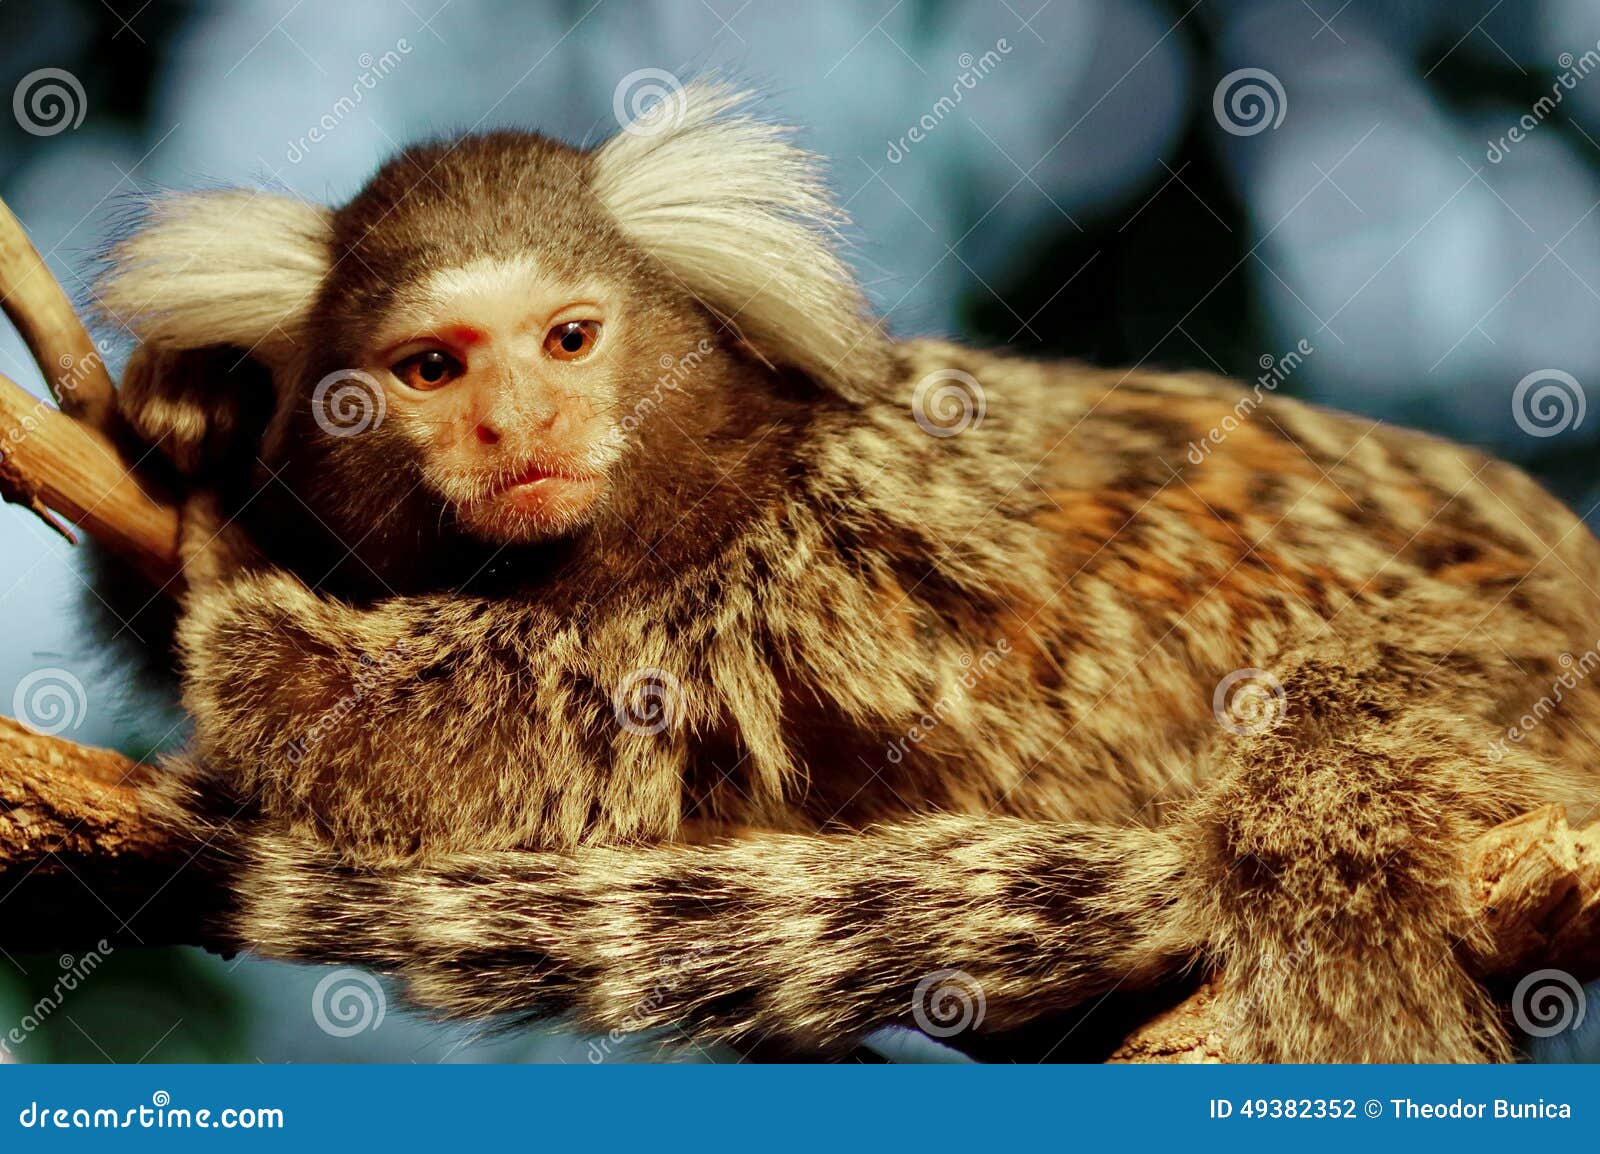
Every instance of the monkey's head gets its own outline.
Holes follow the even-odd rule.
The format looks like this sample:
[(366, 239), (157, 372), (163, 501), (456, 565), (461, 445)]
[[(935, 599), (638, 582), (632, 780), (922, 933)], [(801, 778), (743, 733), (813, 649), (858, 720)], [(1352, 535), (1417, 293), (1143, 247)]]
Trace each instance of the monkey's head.
[[(740, 113), (741, 94), (698, 83), (595, 150), (578, 150), (528, 132), (494, 132), (412, 147), (388, 162), (352, 200), (333, 211), (264, 192), (224, 191), (158, 201), (142, 227), (115, 246), (99, 292), (106, 312), (137, 335), (158, 366), (232, 346), (270, 381), (272, 416), (256, 453), (259, 503), (282, 530), (286, 495), (304, 506), (288, 546), (325, 538), (320, 553), (352, 554), (382, 580), (463, 546), (488, 552), (579, 538), (647, 511), (653, 496), (689, 502), (775, 421), (760, 414), (794, 403), (797, 385), (823, 404), (853, 404), (881, 387), (888, 347), (830, 242), (839, 217), (823, 194), (813, 159), (793, 146), (782, 129)], [(190, 466), (239, 400), (237, 373), (196, 381), (196, 372), (145, 371), (138, 405), (124, 407), (138, 432)]]
[[(711, 331), (680, 286), (650, 277), (640, 256), (593, 190), (589, 156), (529, 134), (499, 133), (412, 148), (388, 162), (354, 199), (331, 215), (331, 248), (337, 258), (324, 276), (306, 326), (312, 351), (294, 386), (300, 402), (288, 413), (283, 444), (296, 479), (315, 483), (312, 474), (388, 477), (408, 493), (371, 492), (354, 513), (372, 523), (374, 500), (438, 507), (444, 521), (489, 544), (517, 545), (571, 535), (592, 524), (614, 494), (628, 442), (619, 425), (643, 387), (659, 376), (658, 358), (679, 359)], [(347, 414), (343, 428), (336, 408), (342, 392)], [(341, 437), (363, 421), (373, 427)]]

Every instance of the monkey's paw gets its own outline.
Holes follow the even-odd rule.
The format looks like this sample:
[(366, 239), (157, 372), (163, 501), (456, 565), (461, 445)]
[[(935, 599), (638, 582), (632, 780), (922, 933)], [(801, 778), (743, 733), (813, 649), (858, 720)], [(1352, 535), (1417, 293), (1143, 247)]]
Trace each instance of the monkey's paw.
[(191, 591), (215, 587), (252, 568), (255, 554), (241, 530), (223, 515), (215, 493), (201, 492), (186, 498), (180, 512), (179, 553), (184, 577)]

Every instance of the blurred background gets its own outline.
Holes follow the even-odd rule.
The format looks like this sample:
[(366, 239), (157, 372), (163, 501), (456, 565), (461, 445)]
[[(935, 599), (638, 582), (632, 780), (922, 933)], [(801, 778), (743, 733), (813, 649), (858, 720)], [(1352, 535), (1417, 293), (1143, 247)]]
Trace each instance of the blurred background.
[[(292, 0), (58, 0), (0, 6), (0, 85), (14, 97), (0, 124), (0, 190), (59, 279), (84, 301), (92, 257), (133, 197), (168, 187), (263, 183), (331, 202), (351, 195), (385, 154), (417, 136), (507, 125), (534, 127), (575, 142), (603, 139), (658, 86), (714, 71), (764, 89), (769, 113), (800, 125), (856, 223), (852, 259), (898, 335), (940, 334), (1114, 365), (1193, 367), (1250, 379), (1286, 366), (1282, 390), (1478, 443), (1524, 464), (1587, 517), (1600, 501), (1600, 414), (1585, 420), (1585, 387), (1600, 381), (1600, 11), (1590, 0), (992, 0), (874, 0), (838, 4), (737, 0), (352, 0), (334, 5)], [(61, 982), (89, 959), (0, 956), (0, 1031), (25, 1025), (6, 1058), (19, 1061), (595, 1061), (657, 1056), (659, 1040), (612, 1043), (544, 1029), (496, 1039), (414, 1020), (355, 975), (180, 951), (120, 951), (62, 995)], [(0, 712), (39, 670), (67, 671), (84, 689), (66, 736), (143, 756), (183, 741), (180, 716), (84, 630), (91, 593), (81, 558), (28, 515), (0, 513)], [(1536, 1057), (1600, 1060), (1600, 1011), (1579, 1028), (1535, 1044)], [(0, 372), (42, 395), (44, 386), (20, 339), (0, 332)]]

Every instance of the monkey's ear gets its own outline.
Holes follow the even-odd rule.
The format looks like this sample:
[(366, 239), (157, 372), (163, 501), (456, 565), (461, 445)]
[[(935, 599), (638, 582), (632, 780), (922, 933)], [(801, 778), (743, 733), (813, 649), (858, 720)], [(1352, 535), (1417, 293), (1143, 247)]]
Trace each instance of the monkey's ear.
[(330, 264), (331, 214), (328, 209), (273, 193), (236, 189), (155, 198), (133, 230), (111, 245), (96, 291), (98, 310), (131, 332), (152, 351), (165, 352), (232, 344), (272, 367), (289, 360), (298, 342), (300, 331)]
[(143, 444), (155, 447), (185, 479), (220, 486), (247, 478), (259, 452), (261, 440), (275, 405), (270, 369), (237, 347), (220, 345), (196, 350), (160, 350), (147, 343), (132, 350), (117, 390), (117, 408), (128, 429)]
[(861, 289), (833, 246), (845, 215), (828, 198), (815, 157), (790, 143), (788, 130), (739, 112), (751, 96), (716, 83), (696, 82), (670, 94), (651, 113), (629, 125), (594, 153), (593, 188), (628, 236), (657, 259), (712, 311), (730, 322), (753, 348), (772, 363), (796, 368), (849, 399), (862, 399), (881, 391), (887, 374), (888, 342), (868, 310)]
[(150, 202), (135, 227), (110, 246), (96, 289), (95, 311), (138, 338), (118, 390), (118, 408), (132, 434), (158, 448), (187, 479), (218, 484), (253, 463), (272, 400), (272, 374), (289, 367), (301, 346), (304, 323), (330, 262), (330, 211), (273, 193), (226, 190), (165, 197)]

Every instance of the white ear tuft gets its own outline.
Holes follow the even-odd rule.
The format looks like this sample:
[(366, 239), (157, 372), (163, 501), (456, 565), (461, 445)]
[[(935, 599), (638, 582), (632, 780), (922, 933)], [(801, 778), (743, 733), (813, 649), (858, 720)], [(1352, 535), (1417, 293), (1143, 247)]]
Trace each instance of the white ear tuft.
[(223, 344), (243, 346), (267, 363), (288, 356), (330, 263), (330, 210), (273, 193), (237, 189), (179, 195), (153, 201), (137, 230), (110, 246), (109, 268), (96, 285), (97, 308), (155, 350), (184, 350)]
[(788, 130), (737, 111), (751, 96), (718, 83), (696, 82), (670, 93), (651, 113), (631, 123), (595, 152), (594, 189), (626, 233), (675, 275), (714, 312), (730, 322), (766, 359), (799, 369), (849, 398), (860, 399), (881, 385), (887, 341), (868, 312), (858, 283), (833, 248), (837, 228), (845, 219), (826, 194), (816, 158), (789, 142)]

